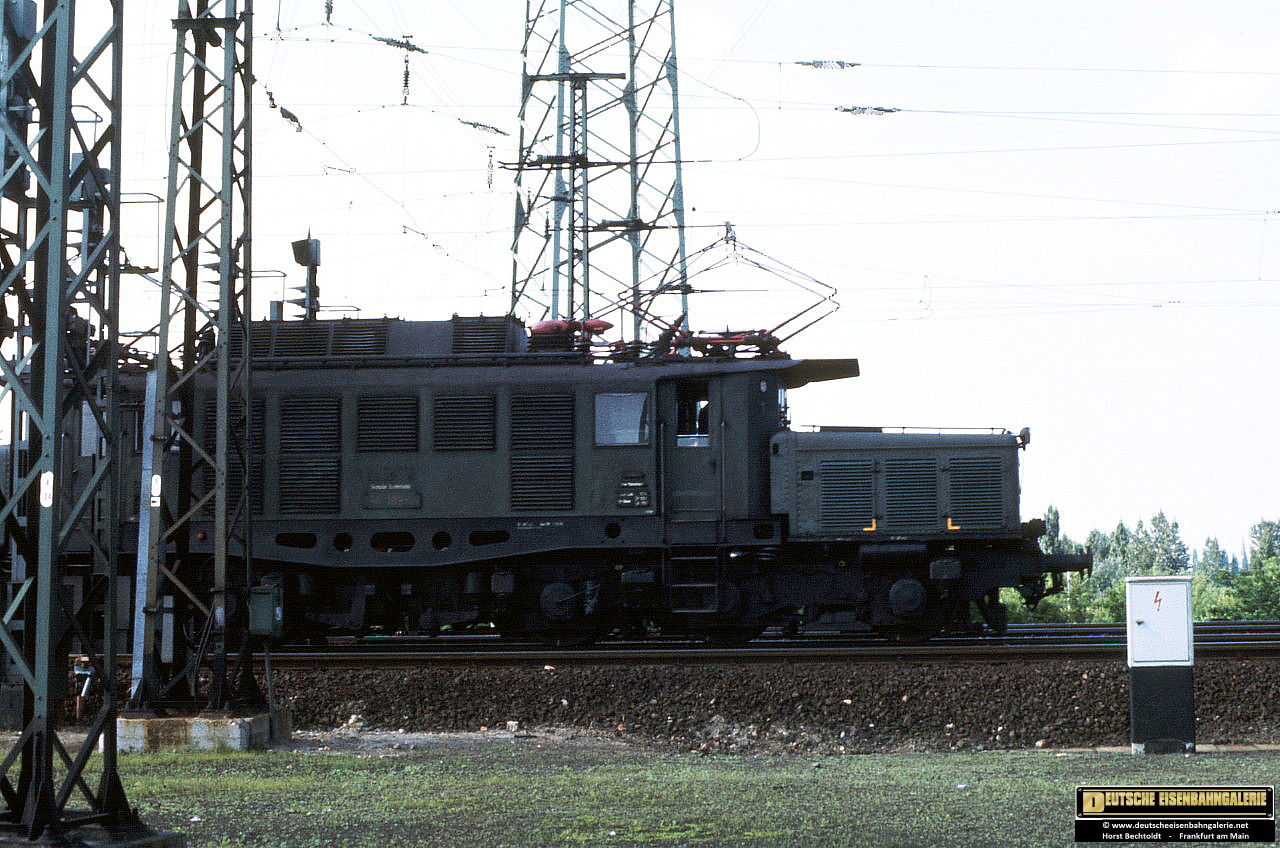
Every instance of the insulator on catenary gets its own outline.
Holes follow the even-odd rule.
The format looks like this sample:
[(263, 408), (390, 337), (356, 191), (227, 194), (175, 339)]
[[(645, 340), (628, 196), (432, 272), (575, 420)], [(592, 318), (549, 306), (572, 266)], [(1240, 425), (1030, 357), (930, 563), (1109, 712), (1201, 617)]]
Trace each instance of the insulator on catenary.
[(797, 65), (811, 67), (817, 69), (846, 69), (860, 66), (860, 63), (856, 62), (837, 60), (810, 60), (808, 61), (797, 61), (793, 63)]

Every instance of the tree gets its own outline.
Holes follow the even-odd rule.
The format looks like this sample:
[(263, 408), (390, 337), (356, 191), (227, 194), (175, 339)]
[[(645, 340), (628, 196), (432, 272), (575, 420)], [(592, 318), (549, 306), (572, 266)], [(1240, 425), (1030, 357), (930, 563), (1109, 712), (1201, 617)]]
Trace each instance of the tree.
[(1089, 604), (1095, 592), (1088, 577), (1080, 574), (1069, 573), (1065, 575), (1066, 587), (1062, 604), (1064, 620), (1070, 622), (1086, 622), (1090, 620)]
[(1265, 520), (1257, 523), (1250, 529), (1250, 540), (1251, 544), (1250, 559), (1262, 558), (1266, 559), (1280, 556), (1280, 521), (1269, 521)]
[(1247, 565), (1231, 577), (1231, 585), (1239, 606), (1239, 616), (1248, 619), (1280, 619), (1280, 521), (1263, 520), (1254, 525), (1250, 532), (1250, 548)]
[(1146, 555), (1141, 537), (1146, 532), (1140, 521), (1135, 531), (1131, 531), (1122, 520), (1108, 536), (1095, 531), (1090, 534), (1090, 546), (1094, 553), (1094, 565), (1092, 579), (1099, 592), (1104, 592), (1118, 583), (1123, 584), (1125, 577), (1144, 573), (1143, 566), (1150, 557)]
[(1254, 556), (1251, 561), (1250, 567), (1235, 575), (1232, 585), (1239, 607), (1239, 617), (1254, 620), (1275, 619), (1280, 618), (1280, 555), (1265, 558)]
[(1093, 572), (1087, 577), (1066, 574), (1066, 587), (1063, 593), (1045, 599), (1036, 610), (1021, 609), (1012, 590), (1006, 592), (1011, 605), (1011, 621), (1065, 622), (1074, 621), (1123, 621), (1126, 610), (1125, 579), (1134, 576), (1192, 574), (1193, 612), (1197, 619), (1225, 618), (1280, 619), (1280, 521), (1262, 520), (1251, 528), (1249, 544), (1238, 558), (1227, 553), (1216, 538), (1206, 538), (1203, 550), (1194, 553), (1181, 538), (1178, 523), (1159, 511), (1147, 523), (1141, 520), (1132, 528), (1121, 522), (1109, 533), (1091, 530), (1083, 547), (1062, 534), (1060, 511), (1050, 506), (1045, 515), (1046, 531), (1038, 543), (1046, 554), (1082, 553), (1086, 549), (1093, 555)]
[(1225, 552), (1216, 538), (1206, 538), (1205, 547), (1195, 564), (1192, 582), (1192, 600), (1194, 616), (1199, 620), (1237, 618), (1240, 614), (1240, 603), (1232, 587), (1233, 570)]
[(1220, 582), (1225, 582), (1233, 569), (1225, 551), (1215, 537), (1206, 538), (1204, 550), (1199, 555), (1195, 568), (1196, 571), (1214, 575), (1214, 579)]
[(1178, 525), (1159, 512), (1152, 518), (1150, 528), (1141, 519), (1131, 531), (1123, 521), (1107, 536), (1097, 531), (1090, 533), (1088, 545), (1094, 556), (1094, 570), (1086, 586), (1078, 588), (1075, 602), (1087, 609), (1089, 619), (1096, 621), (1121, 621), (1125, 613), (1125, 577), (1184, 573), (1190, 568), (1190, 551), (1180, 537)]
[(1180, 574), (1188, 571), (1190, 563), (1189, 549), (1180, 537), (1178, 523), (1169, 521), (1162, 510), (1153, 517), (1151, 526), (1150, 537), (1152, 560), (1150, 574)]
[(1051, 505), (1047, 508), (1044, 518), (1046, 531), (1039, 541), (1040, 549), (1047, 554), (1078, 554), (1084, 552), (1084, 546), (1075, 542), (1061, 533), (1059, 509)]

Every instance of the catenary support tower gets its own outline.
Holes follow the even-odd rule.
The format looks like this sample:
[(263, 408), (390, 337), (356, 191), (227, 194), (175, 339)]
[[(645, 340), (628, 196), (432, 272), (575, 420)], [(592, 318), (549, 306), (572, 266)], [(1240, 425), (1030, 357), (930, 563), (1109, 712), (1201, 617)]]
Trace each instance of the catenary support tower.
[(623, 336), (640, 342), (654, 330), (687, 320), (687, 285), (675, 29), (673, 0), (527, 0), (523, 49), (519, 160), (515, 163), (517, 198), (513, 245), (512, 312), (538, 319), (604, 319), (620, 325)]
[[(116, 768), (115, 723), (116, 608), (122, 447), (119, 442), (120, 140), (123, 2), (9, 0), (0, 7), (0, 95), (5, 110), (0, 122), (3, 174), (0, 181), (0, 386), (8, 427), (4, 478), (0, 486), (0, 515), (8, 542), (4, 563), (9, 589), (0, 630), (4, 650), (7, 712), (20, 716), (21, 733), (0, 765), (0, 835), (9, 840), (64, 844), (87, 826), (104, 827), (116, 837), (144, 830), (129, 808)], [(56, 731), (57, 711), (67, 687), (66, 659), (72, 638), (87, 656), (104, 688), (103, 702), (81, 747), (69, 749)], [(85, 589), (79, 608), (66, 588), (69, 579), (80, 579)], [(101, 772), (92, 776), (87, 767), (99, 742), (103, 750)]]
[[(177, 694), (200, 698), (207, 709), (222, 711), (234, 706), (227, 665), (228, 636), (236, 631), (230, 594), (247, 588), (252, 565), (249, 537), (250, 491), (258, 453), (252, 450), (253, 415), (248, 365), (251, 276), (250, 204), (251, 200), (252, 0), (197, 0), (194, 8), (179, 0), (176, 33), (157, 357), (148, 391), (140, 514), (137, 604), (135, 609), (133, 707), (153, 707)], [(159, 649), (166, 594), (190, 606), (200, 624), (191, 629), (185, 655), (164, 656)], [(208, 379), (216, 386), (207, 435), (198, 439), (192, 428), (195, 382)], [(192, 521), (212, 517), (213, 557), (190, 555)], [(198, 672), (205, 658), (211, 667), (208, 692), (197, 693)], [(166, 456), (177, 455), (176, 472), (167, 472)]]

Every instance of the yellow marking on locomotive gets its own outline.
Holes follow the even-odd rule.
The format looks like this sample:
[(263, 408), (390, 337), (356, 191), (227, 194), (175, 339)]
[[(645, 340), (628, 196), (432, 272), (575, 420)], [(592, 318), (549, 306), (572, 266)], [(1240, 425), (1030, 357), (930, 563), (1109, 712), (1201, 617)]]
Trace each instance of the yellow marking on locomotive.
[(864, 532), (875, 532), (877, 529), (877, 518), (873, 517), (872, 521), (871, 526), (862, 528)]
[(955, 524), (950, 516), (946, 516), (947, 521), (946, 525), (946, 529), (953, 531), (960, 530), (960, 526)]

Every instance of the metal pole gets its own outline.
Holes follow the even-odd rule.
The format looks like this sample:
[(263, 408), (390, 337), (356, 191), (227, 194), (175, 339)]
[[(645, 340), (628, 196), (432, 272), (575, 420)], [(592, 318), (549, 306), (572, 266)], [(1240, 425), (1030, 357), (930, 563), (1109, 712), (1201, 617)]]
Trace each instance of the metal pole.
[[(640, 112), (637, 100), (636, 81), (639, 53), (639, 46), (636, 36), (635, 3), (629, 1), (627, 38), (628, 54), (628, 69), (623, 98), (628, 115), (630, 198), (628, 210), (628, 220), (635, 223), (640, 219), (639, 198), (643, 176), (639, 167), (639, 141), (638, 137)], [(643, 318), (641, 303), (641, 279), (640, 230), (633, 225), (627, 234), (631, 249), (630, 281), (631, 285), (629, 308), (632, 318), (632, 341), (638, 343), (642, 340)]]
[(671, 143), (674, 154), (674, 177), (671, 189), (671, 215), (675, 222), (675, 232), (677, 239), (675, 259), (677, 284), (680, 292), (681, 313), (683, 320), (681, 330), (690, 330), (686, 245), (686, 224), (683, 188), (683, 160), (680, 128), (678, 70), (676, 51), (676, 30), (674, 0), (659, 0), (666, 5), (669, 17), (670, 49), (663, 69), (671, 95)]

